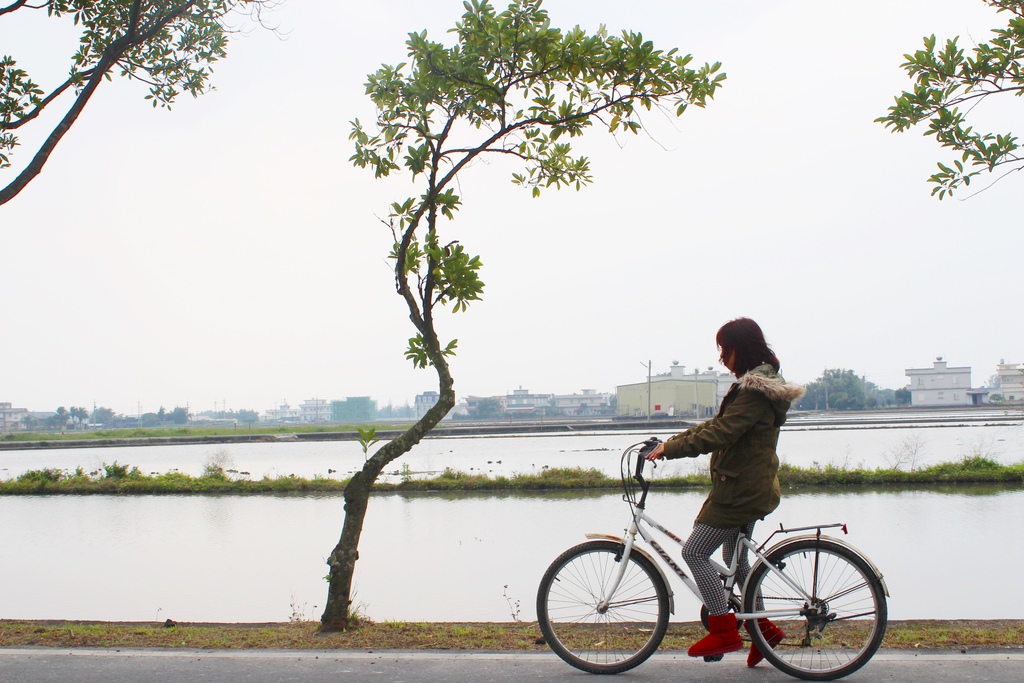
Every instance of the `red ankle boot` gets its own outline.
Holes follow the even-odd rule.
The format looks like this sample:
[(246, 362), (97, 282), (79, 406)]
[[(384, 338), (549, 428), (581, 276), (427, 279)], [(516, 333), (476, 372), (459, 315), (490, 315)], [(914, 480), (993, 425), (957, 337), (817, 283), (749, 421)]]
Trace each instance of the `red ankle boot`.
[(721, 655), (742, 649), (743, 644), (738, 631), (738, 625), (734, 613), (731, 612), (720, 616), (709, 616), (708, 621), (710, 633), (689, 648), (688, 655), (692, 657), (703, 657)]
[[(786, 636), (785, 632), (766, 618), (761, 618), (756, 620), (759, 629), (764, 636), (768, 644), (773, 648), (781, 642)], [(747, 666), (753, 668), (764, 658), (762, 654), (753, 640), (752, 640), (750, 649), (747, 660)], [(751, 622), (747, 620), (746, 627), (748, 633), (751, 633)]]

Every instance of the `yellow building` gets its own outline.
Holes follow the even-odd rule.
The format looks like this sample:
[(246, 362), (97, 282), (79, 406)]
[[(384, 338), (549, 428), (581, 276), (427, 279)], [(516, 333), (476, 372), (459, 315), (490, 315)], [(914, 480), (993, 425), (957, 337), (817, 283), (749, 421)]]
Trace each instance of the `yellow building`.
[(685, 367), (674, 363), (670, 372), (651, 376), (650, 381), (617, 386), (616, 390), (617, 404), (616, 414), (620, 417), (643, 417), (656, 415), (703, 418), (713, 416), (726, 392), (736, 379), (731, 374), (720, 373), (710, 368), (706, 371), (685, 372)]

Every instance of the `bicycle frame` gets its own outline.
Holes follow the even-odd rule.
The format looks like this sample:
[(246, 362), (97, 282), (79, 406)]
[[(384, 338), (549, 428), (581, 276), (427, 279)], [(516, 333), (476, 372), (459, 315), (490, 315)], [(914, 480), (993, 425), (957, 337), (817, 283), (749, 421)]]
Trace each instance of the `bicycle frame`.
[[(763, 551), (741, 530), (728, 568), (713, 559), (709, 558), (713, 568), (723, 577), (723, 593), (728, 603), (738, 597), (739, 603), (735, 611), (738, 621), (760, 618), (783, 618), (803, 615), (816, 596), (809, 595), (802, 587), (768, 561), (767, 557), (780, 543)], [(777, 576), (806, 601), (806, 605), (783, 610), (744, 612), (739, 609), (745, 601), (745, 591), (741, 589), (739, 597), (733, 594), (740, 553), (745, 550), (751, 552), (758, 562), (763, 562)], [(657, 541), (648, 527), (655, 529), (681, 548), (685, 542), (648, 514), (642, 506), (636, 505), (634, 511), (632, 521), (624, 539), (602, 534), (587, 534), (587, 538), (610, 538), (624, 543), (623, 560), (627, 560), (633, 551), (643, 552), (636, 545), (636, 535), (640, 536), (676, 574), (687, 588), (702, 605), (703, 601), (699, 588), (693, 580)], [(598, 612), (607, 609), (618, 588), (627, 566), (627, 562), (622, 561), (619, 569), (598, 605)], [(795, 529), (779, 529), (783, 532), (791, 532), (845, 526), (841, 524), (825, 525)], [(674, 613), (674, 594), (670, 582), (665, 582), (670, 594), (671, 613)]]
[[(780, 619), (790, 617), (805, 616), (817, 597), (809, 594), (786, 574), (768, 560), (768, 555), (792, 539), (780, 542), (764, 551), (764, 545), (759, 546), (744, 532), (740, 530), (729, 566), (725, 567), (714, 559), (709, 557), (710, 564), (723, 578), (723, 597), (733, 608), (739, 621), (768, 617)], [(622, 560), (627, 560), (632, 552), (643, 550), (636, 547), (636, 538), (638, 534), (676, 574), (687, 588), (703, 606), (704, 601), (695, 582), (657, 541), (648, 527), (655, 529), (681, 548), (685, 542), (648, 514), (645, 509), (649, 485), (643, 475), (646, 453), (659, 441), (650, 438), (642, 449), (635, 451), (637, 460), (635, 467), (624, 469), (624, 486), (629, 475), (640, 485), (642, 493), (638, 501), (627, 494), (625, 498), (632, 508), (632, 519), (624, 539), (605, 535), (587, 534), (588, 538), (605, 538), (614, 539), (624, 544)], [(768, 570), (804, 599), (804, 605), (791, 608), (748, 612), (741, 611), (745, 602), (746, 586), (740, 587), (740, 595), (736, 595), (734, 591), (739, 558), (744, 550), (752, 553), (755, 559), (751, 564), (751, 575), (758, 562), (766, 565)], [(622, 580), (628, 563), (621, 560), (620, 566), (597, 606), (599, 612), (607, 610)], [(790, 529), (780, 528), (769, 537), (769, 541), (776, 533), (788, 533), (815, 529), (817, 538), (821, 538), (821, 530), (827, 528), (842, 528), (846, 534), (846, 524), (837, 523)], [(670, 612), (674, 614), (674, 592), (659, 562), (654, 562), (663, 575), (670, 599)], [(628, 455), (630, 449), (624, 455), (624, 466)], [(882, 575), (872, 566), (880, 580)]]

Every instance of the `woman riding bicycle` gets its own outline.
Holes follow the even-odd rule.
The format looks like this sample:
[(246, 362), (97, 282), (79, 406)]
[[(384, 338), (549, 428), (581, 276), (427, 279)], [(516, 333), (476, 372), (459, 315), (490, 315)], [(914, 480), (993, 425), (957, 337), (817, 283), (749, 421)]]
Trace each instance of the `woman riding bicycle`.
[[(780, 364), (757, 323), (748, 318), (739, 318), (722, 325), (716, 336), (721, 361), (738, 379), (724, 398), (717, 416), (660, 444), (646, 457), (650, 460), (692, 457), (711, 452), (712, 489), (695, 521), (694, 529), (683, 549), (683, 556), (701, 593), (709, 614), (709, 635), (689, 648), (688, 655), (695, 657), (717, 656), (743, 648), (737, 622), (724, 597), (721, 579), (709, 561), (711, 554), (722, 545), (726, 565), (732, 556), (740, 528), (751, 536), (755, 522), (773, 511), (779, 505), (780, 489), (777, 473), (779, 462), (776, 449), (780, 428), (791, 405), (803, 395), (804, 388), (786, 382), (779, 373)], [(786, 634), (767, 619), (757, 619), (758, 627), (773, 648)], [(750, 567), (744, 550), (737, 569), (737, 585), (743, 585)], [(746, 662), (752, 667), (763, 658), (753, 642)]]

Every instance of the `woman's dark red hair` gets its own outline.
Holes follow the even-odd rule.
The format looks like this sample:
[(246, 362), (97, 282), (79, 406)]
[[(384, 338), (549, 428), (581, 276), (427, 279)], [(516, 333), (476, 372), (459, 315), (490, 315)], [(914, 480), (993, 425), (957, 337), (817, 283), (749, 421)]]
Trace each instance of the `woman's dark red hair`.
[(735, 356), (733, 372), (739, 377), (762, 364), (769, 364), (778, 372), (780, 368), (780, 362), (765, 340), (764, 334), (756, 322), (748, 318), (737, 318), (723, 325), (719, 330), (716, 336), (716, 342), (721, 351), (721, 357), (723, 361), (731, 352)]

